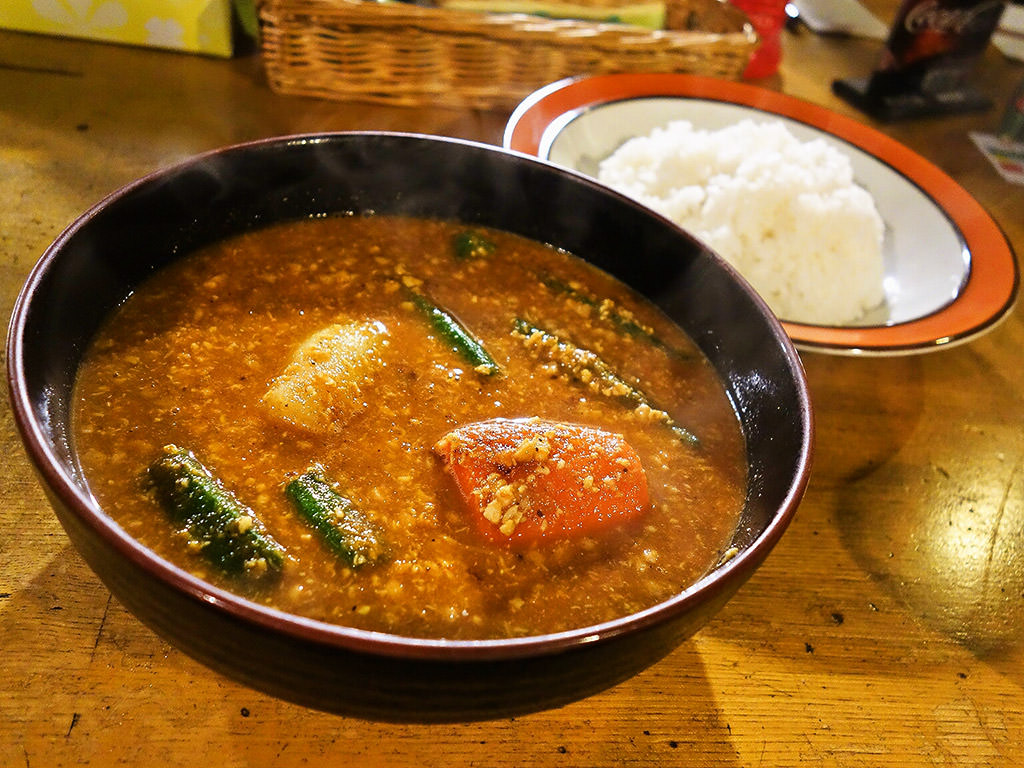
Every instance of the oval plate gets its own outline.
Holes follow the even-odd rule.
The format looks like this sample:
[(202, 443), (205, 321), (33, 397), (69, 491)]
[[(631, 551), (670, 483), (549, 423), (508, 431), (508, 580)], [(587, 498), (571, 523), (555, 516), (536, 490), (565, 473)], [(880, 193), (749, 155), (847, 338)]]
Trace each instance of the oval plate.
[(872, 193), (885, 222), (885, 303), (854, 324), (835, 326), (782, 322), (799, 348), (840, 354), (887, 355), (929, 352), (968, 341), (992, 329), (1012, 309), (1020, 281), (1014, 254), (1000, 228), (974, 198), (943, 171), (902, 144), (861, 123), (805, 101), (746, 84), (688, 75), (642, 74), (574, 78), (556, 82), (532, 94), (515, 109), (505, 129), (504, 146), (596, 177), (598, 163), (628, 139), (674, 120), (689, 120), (696, 128), (716, 129), (746, 118), (780, 118), (800, 141), (823, 138), (849, 157), (858, 183)]

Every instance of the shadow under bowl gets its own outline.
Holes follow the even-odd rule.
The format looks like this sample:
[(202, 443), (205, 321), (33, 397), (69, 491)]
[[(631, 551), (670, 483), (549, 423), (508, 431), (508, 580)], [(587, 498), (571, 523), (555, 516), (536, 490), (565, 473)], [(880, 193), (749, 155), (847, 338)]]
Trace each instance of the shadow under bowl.
[[(779, 539), (794, 514), (808, 480), (813, 428), (807, 387), (799, 357), (779, 323), (747, 284), (724, 262), (669, 221), (582, 176), (506, 150), (452, 139), (391, 133), (337, 133), (275, 138), (210, 152), (141, 179), (104, 199), (70, 226), (43, 255), (26, 282), (12, 316), (7, 343), (9, 388), (14, 415), (28, 454), (71, 541), (119, 602), (170, 643), (221, 674), (283, 699), (338, 714), (393, 721), (464, 721), (512, 715), (560, 705), (610, 687), (656, 662), (703, 625), (753, 573)], [(157, 556), (128, 535), (96, 504), (77, 460), (71, 422), (72, 391), (83, 354), (100, 325), (141, 282), (168, 263), (210, 242), (279, 221), (350, 212), (445, 218), (506, 230), (568, 250), (613, 274), (658, 304), (701, 348), (717, 371), (739, 416), (747, 445), (749, 488), (736, 539), (737, 555), (677, 596), (649, 609), (611, 622), (553, 635), (504, 640), (460, 641), (414, 639), (330, 625), (276, 611), (211, 586)]]

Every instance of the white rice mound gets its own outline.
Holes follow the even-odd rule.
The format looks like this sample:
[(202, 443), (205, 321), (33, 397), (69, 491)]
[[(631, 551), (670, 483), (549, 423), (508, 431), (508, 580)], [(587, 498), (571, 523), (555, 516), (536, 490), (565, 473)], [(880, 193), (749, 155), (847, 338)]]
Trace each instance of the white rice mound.
[(696, 130), (688, 121), (678, 121), (626, 142), (599, 166), (599, 181), (635, 198), (682, 226), (735, 266), (781, 319), (809, 324), (840, 325), (854, 321), (884, 301), (882, 246), (885, 226), (870, 193), (855, 184), (849, 158), (821, 139), (801, 143), (780, 121), (758, 123), (748, 119), (716, 131)]

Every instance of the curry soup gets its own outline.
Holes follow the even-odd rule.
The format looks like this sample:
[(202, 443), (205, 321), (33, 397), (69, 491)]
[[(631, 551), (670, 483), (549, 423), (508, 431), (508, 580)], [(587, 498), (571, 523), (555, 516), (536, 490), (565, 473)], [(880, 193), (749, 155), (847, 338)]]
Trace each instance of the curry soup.
[(92, 344), (76, 385), (75, 438), (84, 471), (99, 502), (132, 537), (198, 577), (264, 604), (317, 620), (410, 636), (467, 639), (510, 637), (554, 632), (614, 619), (675, 596), (725, 556), (742, 508), (746, 486), (744, 446), (737, 418), (713, 370), (689, 339), (656, 309), (622, 284), (574, 256), (518, 236), (441, 221), (379, 216), (341, 216), (276, 225), (208, 247), (160, 272), (128, 299)]

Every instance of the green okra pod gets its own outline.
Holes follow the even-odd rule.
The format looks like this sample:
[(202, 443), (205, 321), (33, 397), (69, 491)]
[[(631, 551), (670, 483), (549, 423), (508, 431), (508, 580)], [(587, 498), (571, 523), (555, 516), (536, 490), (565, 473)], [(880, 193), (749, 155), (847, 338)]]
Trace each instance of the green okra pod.
[(535, 357), (551, 363), (572, 380), (601, 395), (619, 400), (632, 407), (645, 409), (651, 416), (671, 430), (682, 442), (695, 447), (701, 442), (691, 431), (679, 424), (665, 411), (657, 407), (639, 387), (626, 380), (605, 361), (593, 351), (580, 347), (550, 331), (521, 318), (515, 318), (512, 332)]
[(499, 366), (482, 343), (457, 318), (434, 302), (423, 293), (409, 286), (406, 281), (405, 288), (412, 304), (427, 320), (444, 341), (448, 344), (481, 375), (490, 376), (499, 372)]
[(253, 511), (236, 498), (191, 451), (170, 445), (165, 447), (163, 455), (148, 467), (148, 479), (156, 497), (175, 523), (184, 526), (184, 531), (206, 559), (226, 573), (256, 579), (275, 574), (282, 569), (285, 559), (285, 550), (269, 533)]
[(337, 491), (325, 476), (323, 467), (314, 466), (285, 485), (285, 493), (305, 520), (315, 530), (327, 547), (353, 569), (379, 561), (387, 555), (377, 527), (350, 500)]

